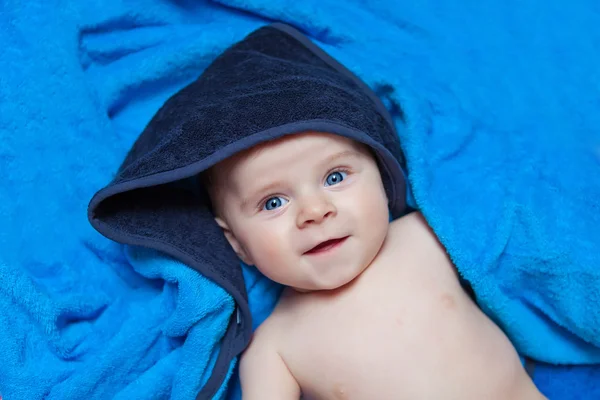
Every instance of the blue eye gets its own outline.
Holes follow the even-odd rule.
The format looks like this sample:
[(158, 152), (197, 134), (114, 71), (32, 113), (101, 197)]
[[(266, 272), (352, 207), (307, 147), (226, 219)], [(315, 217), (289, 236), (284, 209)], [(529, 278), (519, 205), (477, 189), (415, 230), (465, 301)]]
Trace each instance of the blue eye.
[(289, 201), (281, 197), (277, 196), (277, 197), (268, 198), (263, 207), (264, 210), (273, 210), (278, 208), (284, 205)]
[(344, 180), (347, 175), (347, 173), (342, 171), (335, 171), (337, 172), (333, 172), (327, 176), (326, 181), (326, 186), (330, 186), (335, 185), (339, 183)]

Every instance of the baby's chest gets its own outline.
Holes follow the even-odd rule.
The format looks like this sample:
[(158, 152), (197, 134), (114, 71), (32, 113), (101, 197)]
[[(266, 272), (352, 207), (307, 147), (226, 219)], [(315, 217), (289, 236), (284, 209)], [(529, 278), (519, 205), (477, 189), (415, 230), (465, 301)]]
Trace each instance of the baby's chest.
[(290, 326), (290, 331), (285, 340), (282, 355), (291, 371), (303, 390), (306, 399), (314, 398), (325, 399), (370, 399), (373, 393), (393, 392), (397, 390), (398, 377), (407, 375), (401, 371), (411, 365), (410, 359), (419, 356), (418, 348), (424, 343), (423, 338), (410, 324), (401, 307), (356, 307), (348, 309), (342, 305), (324, 305), (319, 309), (314, 310)]
[(422, 359), (424, 351), (443, 336), (444, 327), (457, 312), (453, 303), (455, 296), (445, 290), (429, 287), (428, 293), (407, 286), (404, 290), (399, 290), (399, 286), (381, 284), (374, 290), (364, 289), (344, 296), (328, 298), (318, 298), (299, 304), (292, 318), (288, 319), (281, 351), (288, 367), (306, 394), (305, 398), (334, 399), (371, 399), (373, 394), (395, 393), (410, 388), (415, 365)]
[(406, 280), (392, 279), (385, 275), (377, 276), (372, 274), (348, 291), (333, 295), (309, 295), (296, 301), (291, 301), (289, 310), (293, 310), (285, 322), (285, 344), (298, 358), (302, 354), (324, 353), (336, 353), (339, 358), (351, 362), (353, 358), (364, 360), (397, 350), (406, 351), (405, 346), (397, 342), (410, 343), (414, 340), (421, 341), (424, 330), (436, 327), (442, 321), (460, 312), (457, 303), (462, 301), (463, 296), (456, 289), (431, 282), (421, 277)]

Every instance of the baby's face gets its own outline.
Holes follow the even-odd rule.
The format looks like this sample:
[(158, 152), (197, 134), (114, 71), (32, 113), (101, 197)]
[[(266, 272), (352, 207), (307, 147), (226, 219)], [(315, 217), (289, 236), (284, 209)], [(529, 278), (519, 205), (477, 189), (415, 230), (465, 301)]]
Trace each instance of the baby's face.
[(376, 162), (367, 150), (350, 140), (336, 135), (317, 133), (292, 135), (260, 146), (227, 161), (217, 169), (217, 177), (219, 196), (215, 199), (221, 212), (218, 220), (231, 244), (243, 261), (256, 266), (264, 275), (277, 282), (304, 291), (333, 289), (348, 283), (362, 272), (374, 259), (382, 245), (388, 230), (388, 216), (387, 199)]

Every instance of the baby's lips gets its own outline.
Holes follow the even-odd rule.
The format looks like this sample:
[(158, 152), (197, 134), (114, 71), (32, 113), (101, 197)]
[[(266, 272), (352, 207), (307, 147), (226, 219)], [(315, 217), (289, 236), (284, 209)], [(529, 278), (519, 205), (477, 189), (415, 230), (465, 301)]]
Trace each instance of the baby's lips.
[(342, 242), (348, 238), (348, 236), (340, 236), (342, 237), (337, 237), (323, 241), (314, 246), (303, 254), (310, 254), (314, 252), (316, 252), (322, 248), (326, 248), (329, 246), (334, 246)]

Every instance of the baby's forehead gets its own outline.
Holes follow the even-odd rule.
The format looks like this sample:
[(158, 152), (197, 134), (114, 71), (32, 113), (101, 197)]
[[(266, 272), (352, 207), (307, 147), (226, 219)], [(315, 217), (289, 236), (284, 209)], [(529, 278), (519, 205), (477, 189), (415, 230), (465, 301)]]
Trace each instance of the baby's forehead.
[[(245, 162), (250, 162), (258, 160), (262, 160), (273, 154), (282, 153), (291, 155), (298, 153), (304, 149), (316, 148), (324, 150), (336, 151), (352, 150), (360, 153), (367, 152), (366, 146), (355, 141), (339, 135), (322, 132), (304, 133), (287, 135), (277, 139), (261, 143), (234, 155), (228, 159), (229, 165), (232, 166)], [(311, 158), (318, 157), (321, 152), (315, 152)]]
[(235, 178), (238, 174), (246, 175), (246, 171), (255, 167), (262, 167), (263, 172), (262, 177), (267, 178), (271, 173), (271, 166), (279, 170), (287, 166), (286, 160), (298, 159), (303, 164), (319, 163), (322, 158), (341, 153), (354, 153), (368, 156), (372, 156), (368, 146), (338, 135), (320, 132), (309, 132), (311, 133), (292, 134), (273, 140), (261, 143), (248, 149), (242, 151), (222, 161), (213, 168), (212, 176), (214, 180), (224, 184), (225, 180), (232, 184), (231, 178)]

